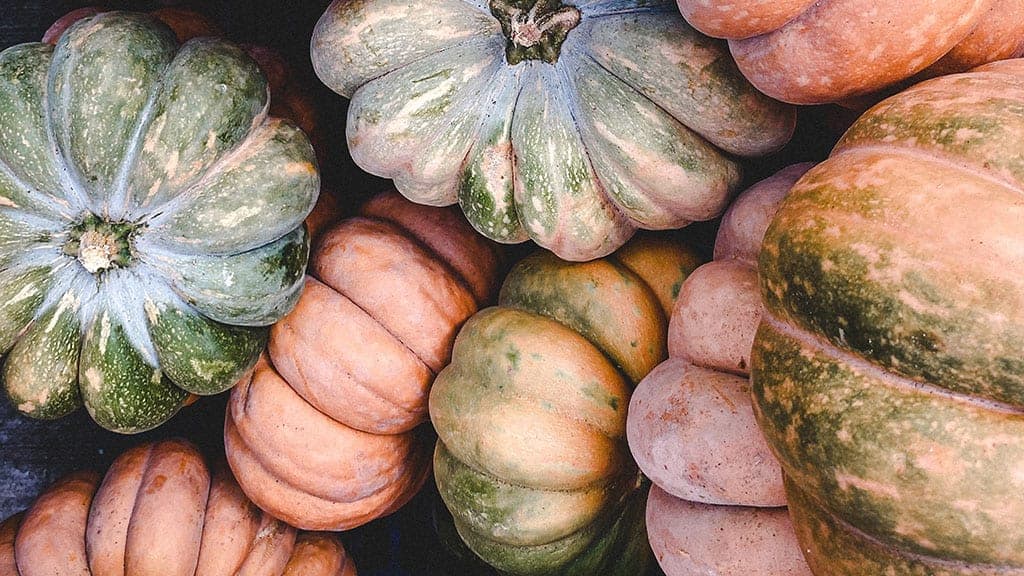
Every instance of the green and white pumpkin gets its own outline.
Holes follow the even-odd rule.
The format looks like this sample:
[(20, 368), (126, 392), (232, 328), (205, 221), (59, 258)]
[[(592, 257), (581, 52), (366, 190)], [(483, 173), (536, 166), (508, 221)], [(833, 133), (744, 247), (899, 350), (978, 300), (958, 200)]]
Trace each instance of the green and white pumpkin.
[(740, 166), (734, 156), (759, 156), (783, 146), (794, 130), (795, 111), (760, 94), (738, 72), (725, 45), (689, 29), (674, 3), (660, 0), (584, 0), (573, 6), (550, 0), (335, 0), (319, 20), (310, 47), (315, 70), (325, 84), (350, 99), (346, 136), (354, 162), (373, 174), (394, 179), (396, 188), (414, 202), (432, 205), (459, 204), (476, 230), (496, 241), (514, 243), (532, 239), (567, 260), (587, 260), (610, 254), (638, 229), (674, 229), (719, 215), (740, 183)]
[(271, 324), (292, 308), (300, 292), (309, 247), (302, 221), (316, 200), (320, 182), (313, 151), (305, 135), (290, 123), (267, 116), (268, 85), (256, 65), (239, 48), (217, 39), (196, 39), (179, 46), (171, 30), (148, 15), (109, 12), (79, 21), (66, 31), (55, 48), (43, 43), (19, 44), (0, 53), (0, 354), (6, 354), (2, 374), (6, 394), (20, 411), (36, 418), (59, 418), (83, 404), (102, 427), (131, 434), (157, 426), (176, 412), (190, 394), (212, 394), (225, 390), (255, 363)]

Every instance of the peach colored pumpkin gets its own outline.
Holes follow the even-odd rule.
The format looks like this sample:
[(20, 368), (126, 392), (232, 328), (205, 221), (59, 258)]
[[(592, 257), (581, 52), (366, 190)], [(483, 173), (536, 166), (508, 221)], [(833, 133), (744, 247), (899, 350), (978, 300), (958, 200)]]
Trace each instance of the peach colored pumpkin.
[(1020, 56), (1024, 51), (1024, 2), (1017, 0), (677, 0), (682, 14), (694, 27), (708, 35), (730, 39), (730, 48), (742, 72), (757, 88), (776, 99), (801, 104), (836, 102), (870, 94), (902, 83), (948, 73), (961, 72), (988, 62)]
[(659, 563), (668, 576), (809, 576), (787, 513), (781, 469), (755, 423), (748, 378), (751, 346), (762, 309), (757, 284), (756, 259), (767, 224), (790, 187), (812, 165), (799, 163), (782, 171), (742, 193), (725, 214), (715, 242), (715, 260), (696, 269), (682, 284), (668, 327), (668, 357), (639, 383), (630, 401), (626, 430), (630, 448), (642, 471), (655, 483), (647, 504), (648, 537)]
[(341, 543), (331, 536), (315, 534), (296, 536), (295, 529), (261, 511), (246, 498), (223, 462), (211, 470), (195, 446), (183, 440), (174, 439), (139, 445), (118, 457), (104, 476), (86, 471), (69, 474), (41, 494), (28, 510), (0, 524), (0, 576), (112, 576), (116, 575), (205, 576), (355, 576), (355, 570)]
[(477, 235), (456, 210), (416, 206), (392, 191), (369, 200), (358, 216), (340, 222), (324, 233), (313, 253), (304, 293), (295, 309), (272, 330), (267, 355), (232, 394), (224, 429), (228, 459), (246, 493), (263, 508), (299, 527), (316, 530), (349, 529), (394, 511), (418, 491), (430, 470), (432, 439), (422, 425), (427, 421), (427, 398), (435, 374), (448, 363), (456, 331), (496, 291), (499, 260), (495, 245)]

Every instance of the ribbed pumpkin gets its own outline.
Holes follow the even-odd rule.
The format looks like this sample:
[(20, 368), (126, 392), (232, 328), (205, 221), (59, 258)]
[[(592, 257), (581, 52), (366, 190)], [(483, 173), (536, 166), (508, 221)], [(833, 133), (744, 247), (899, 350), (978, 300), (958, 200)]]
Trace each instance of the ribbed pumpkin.
[(63, 416), (83, 403), (100, 426), (121, 432), (136, 432), (157, 426), (177, 411), (189, 393), (220, 393), (251, 368), (266, 341), (267, 327), (292, 308), (298, 297), (308, 253), (308, 238), (301, 224), (318, 196), (319, 178), (313, 151), (305, 135), (289, 122), (267, 116), (267, 84), (254, 62), (235, 46), (217, 39), (196, 39), (179, 46), (170, 30), (151, 16), (110, 11), (78, 21), (65, 32), (55, 48), (43, 43), (22, 44), (0, 52), (0, 353), (6, 354), (2, 377), (7, 394), (20, 411), (40, 419)]
[(1024, 187), (1024, 61), (1010, 60), (922, 83), (877, 105), (854, 124), (827, 160), (807, 173), (794, 187), (768, 229), (758, 268), (766, 309), (751, 358), (757, 418), (787, 475), (787, 498), (811, 568), (819, 575), (1024, 575), (1024, 499), (1020, 498), (1024, 457)]
[(760, 156), (780, 147), (789, 139), (795, 123), (794, 111), (764, 97), (741, 78), (723, 43), (699, 35), (685, 24), (670, 1), (593, 0), (564, 4), (558, 0), (493, 0), (489, 3), (458, 0), (375, 0), (356, 2), (337, 0), (330, 5), (314, 30), (311, 53), (317, 75), (332, 89), (350, 99), (346, 132), (352, 159), (367, 172), (393, 179), (398, 190), (415, 202), (432, 205), (459, 204), (474, 227), (490, 239), (512, 243), (532, 239), (567, 260), (586, 260), (610, 254), (638, 229), (674, 229), (719, 215), (740, 183), (740, 167), (732, 155)]
[(438, 375), (430, 395), (430, 416), (439, 437), (434, 458), (435, 479), (442, 497), (453, 516), (457, 530), (470, 549), (499, 570), (512, 574), (642, 574), (651, 559), (642, 517), (647, 488), (630, 455), (625, 436), (626, 411), (632, 387), (666, 356), (667, 314), (683, 278), (700, 263), (696, 255), (677, 243), (638, 238), (610, 257), (586, 263), (568, 263), (543, 250), (517, 263), (504, 281), (497, 305), (480, 311), (467, 322), (456, 339), (451, 364)]
[(495, 245), (476, 234), (456, 210), (416, 206), (392, 191), (375, 197), (363, 206), (359, 216), (342, 221), (324, 233), (312, 255), (306, 289), (296, 308), (271, 330), (268, 359), (261, 361), (251, 379), (246, 379), (232, 393), (224, 430), (228, 459), (245, 492), (264, 509), (302, 529), (349, 529), (394, 511), (415, 494), (429, 474), (432, 436), (421, 425), (427, 421), (427, 398), (435, 374), (448, 363), (455, 334), (464, 321), (491, 299), (498, 285), (498, 253)]
[(1020, 56), (1024, 51), (1024, 3), (1020, 0), (827, 0), (677, 0), (682, 14), (695, 28), (714, 37), (729, 38), (731, 51), (744, 75), (763, 92), (779, 100), (803, 104), (835, 102), (881, 90), (920, 74), (927, 77), (967, 70), (983, 63)]
[(244, 495), (223, 463), (211, 472), (197, 448), (183, 440), (167, 440), (136, 446), (117, 458), (103, 478), (92, 472), (78, 472), (67, 475), (39, 496), (30, 508), (0, 524), (0, 575), (15, 576), (158, 574), (162, 576), (355, 576), (355, 569), (340, 542), (326, 534), (300, 534), (297, 539), (295, 529), (258, 510)]
[(759, 430), (754, 417), (748, 376), (750, 350), (762, 309), (757, 281), (756, 260), (765, 228), (790, 187), (812, 165), (798, 164), (783, 170), (743, 192), (726, 211), (715, 239), (714, 260), (697, 268), (683, 283), (669, 322), (668, 357), (641, 381), (631, 397), (627, 421), (628, 444), (642, 472), (655, 484), (648, 500), (646, 517), (649, 539), (659, 564), (668, 576), (794, 576), (811, 574), (804, 561), (786, 509), (781, 470)]

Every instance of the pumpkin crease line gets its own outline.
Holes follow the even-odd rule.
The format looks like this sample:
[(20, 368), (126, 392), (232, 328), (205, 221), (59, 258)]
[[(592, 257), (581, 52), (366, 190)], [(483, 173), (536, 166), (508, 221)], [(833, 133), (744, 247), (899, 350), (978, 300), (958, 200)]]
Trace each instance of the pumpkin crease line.
[(815, 496), (809, 492), (801, 489), (801, 494), (826, 514), (834, 522), (847, 530), (854, 535), (866, 541), (868, 546), (874, 546), (884, 549), (886, 553), (928, 566), (939, 566), (949, 569), (951, 574), (959, 574), (961, 570), (966, 568), (977, 574), (1005, 574), (1009, 576), (1023, 576), (1024, 572), (1020, 567), (1005, 565), (959, 560), (952, 560), (909, 550), (904, 546), (894, 546), (850, 523), (844, 518), (834, 513), (827, 507), (820, 504)]
[[(412, 410), (405, 406), (400, 405), (392, 399), (387, 397), (381, 392), (365, 384), (362, 380), (355, 377), (349, 369), (339, 366), (335, 362), (331, 362), (332, 367), (349, 377), (352, 382), (372, 396), (412, 416), (419, 414), (425, 411)], [(306, 396), (298, 392), (290, 382), (278, 373), (294, 392), (315, 409), (329, 419), (351, 428), (358, 430), (345, 422), (338, 420), (331, 415), (324, 412), (318, 407), (308, 400)], [(286, 331), (302, 343), (310, 342), (304, 335), (295, 330), (288, 322), (281, 322), (279, 328)], [(296, 369), (303, 380), (309, 381), (301, 362), (294, 362)]]
[(1016, 407), (1010, 404), (978, 396), (954, 392), (932, 383), (916, 380), (888, 370), (875, 364), (856, 351), (841, 348), (833, 343), (826, 337), (813, 332), (801, 326), (794, 326), (783, 321), (772, 311), (765, 309), (763, 315), (763, 322), (781, 334), (811, 348), (815, 352), (823, 354), (832, 360), (840, 361), (852, 368), (855, 372), (869, 376), (895, 388), (908, 389), (953, 401), (971, 405), (980, 408), (1017, 416), (1024, 416), (1024, 408)]
[(860, 144), (856, 142), (844, 146), (842, 140), (836, 147), (831, 156), (866, 154), (882, 152), (886, 155), (896, 154), (930, 163), (947, 165), (978, 178), (998, 185), (1024, 197), (1024, 184), (1009, 179), (992, 170), (986, 169), (970, 158), (959, 157), (949, 153), (942, 152), (934, 148), (920, 149), (894, 144)]

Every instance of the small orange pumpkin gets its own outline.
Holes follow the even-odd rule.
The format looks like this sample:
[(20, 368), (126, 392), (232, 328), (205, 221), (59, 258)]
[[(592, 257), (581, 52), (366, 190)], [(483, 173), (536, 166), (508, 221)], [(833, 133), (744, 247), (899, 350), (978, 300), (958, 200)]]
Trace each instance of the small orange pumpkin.
[(356, 571), (337, 538), (324, 534), (297, 535), (295, 529), (259, 510), (242, 492), (224, 463), (214, 466), (212, 473), (199, 451), (187, 441), (174, 439), (140, 445), (119, 456), (104, 476), (86, 471), (69, 474), (41, 494), (29, 509), (0, 523), (0, 575), (13, 576), (160, 574), (164, 576), (258, 576), (355, 576)]
[(653, 369), (635, 388), (627, 414), (627, 435), (631, 451), (640, 468), (654, 483), (646, 506), (648, 537), (660, 565), (668, 576), (715, 574), (721, 576), (810, 576), (787, 513), (781, 468), (757, 427), (752, 405), (749, 373), (751, 348), (762, 308), (757, 282), (756, 259), (767, 224), (792, 185), (812, 166), (798, 163), (744, 191), (726, 212), (715, 241), (714, 260), (699, 267), (683, 281), (668, 327), (669, 358)]
[(232, 392), (224, 429), (228, 459), (246, 493), (263, 508), (298, 527), (317, 530), (344, 530), (395, 511), (417, 492), (429, 474), (433, 438), (422, 425), (427, 421), (427, 398), (435, 374), (448, 363), (457, 329), (496, 291), (499, 261), (495, 245), (478, 236), (456, 210), (416, 206), (392, 191), (372, 198), (357, 217), (342, 221), (324, 233), (312, 256), (304, 293), (295, 309), (272, 329), (268, 351), (252, 375)]

